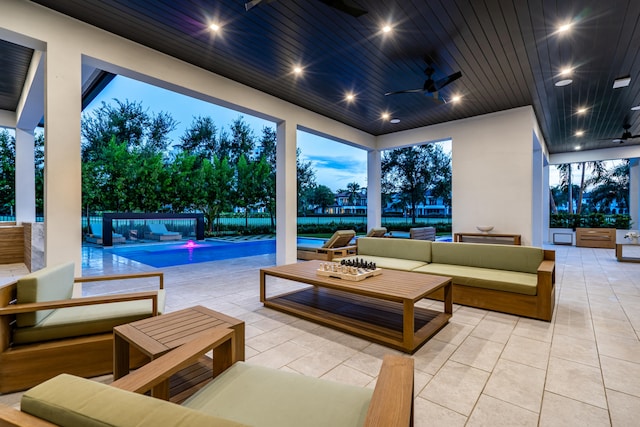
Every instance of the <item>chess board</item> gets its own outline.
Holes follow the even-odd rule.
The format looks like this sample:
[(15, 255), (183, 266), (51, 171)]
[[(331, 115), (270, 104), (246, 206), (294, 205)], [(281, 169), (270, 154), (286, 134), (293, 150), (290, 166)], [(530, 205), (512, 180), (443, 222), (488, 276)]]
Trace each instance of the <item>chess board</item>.
[(358, 273), (354, 274), (334, 271), (327, 271), (323, 269), (316, 269), (318, 275), (323, 276), (353, 281), (360, 281), (370, 277), (376, 276), (382, 274), (382, 268), (377, 268), (373, 270), (368, 270), (358, 269)]

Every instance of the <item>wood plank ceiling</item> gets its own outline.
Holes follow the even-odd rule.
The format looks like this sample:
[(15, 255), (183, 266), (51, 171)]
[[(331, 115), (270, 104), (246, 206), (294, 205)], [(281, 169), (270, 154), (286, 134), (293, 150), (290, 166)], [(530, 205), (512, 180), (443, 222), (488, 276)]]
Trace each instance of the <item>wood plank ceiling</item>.
[[(640, 104), (640, 0), (453, 0), (351, 1), (369, 12), (357, 19), (318, 0), (267, 0), (246, 12), (243, 0), (154, 0), (32, 0), (37, 3), (375, 135), (440, 123), (532, 104), (551, 153), (572, 152), (578, 144), (584, 149), (608, 148), (621, 145), (611, 139), (623, 134), (623, 123), (629, 123), (632, 135), (640, 134), (640, 112), (630, 108)], [(426, 54), (436, 63), (435, 80), (460, 70), (464, 76), (441, 90), (439, 95), (448, 102), (455, 94), (462, 96), (461, 102), (439, 105), (421, 94), (384, 95), (389, 91), (423, 87)], [(572, 84), (562, 87), (554, 86), (563, 67), (573, 67)], [(631, 86), (613, 90), (613, 80), (625, 76), (631, 76)], [(558, 25), (571, 21), (574, 25), (569, 33), (557, 33)], [(384, 111), (401, 122), (394, 124), (380, 118)], [(222, 26), (217, 34), (207, 27), (213, 20)], [(388, 23), (394, 28), (389, 34), (381, 31), (381, 24)], [(304, 68), (301, 76), (292, 74), (294, 64)], [(344, 100), (347, 92), (355, 93), (355, 101)], [(624, 144), (640, 144), (640, 138), (626, 140)], [(588, 108), (584, 115), (577, 112), (580, 107)], [(585, 131), (581, 138), (574, 134), (579, 130)]]

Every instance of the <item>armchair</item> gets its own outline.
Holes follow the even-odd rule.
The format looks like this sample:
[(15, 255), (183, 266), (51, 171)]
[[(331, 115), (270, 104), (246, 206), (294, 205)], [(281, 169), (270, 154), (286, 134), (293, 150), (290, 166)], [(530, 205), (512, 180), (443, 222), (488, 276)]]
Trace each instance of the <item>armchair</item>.
[(26, 392), (23, 396), (20, 411), (10, 408), (0, 409), (0, 424), (4, 420), (18, 426), (38, 425), (43, 422), (53, 423), (45, 425), (87, 425), (138, 426), (174, 425), (179, 421), (180, 425), (271, 426), (363, 426), (405, 427), (413, 424), (413, 359), (403, 356), (385, 356), (374, 390), (358, 387), (240, 362), (231, 365), (232, 357), (225, 358), (229, 367), (180, 405), (139, 394), (147, 391), (190, 364), (213, 348), (223, 347), (225, 352), (232, 355), (234, 334), (230, 329), (216, 329), (201, 333), (197, 338), (142, 367), (136, 371), (108, 385), (67, 375), (60, 375)]
[[(74, 267), (73, 262), (43, 269), (0, 287), (0, 393), (4, 393), (26, 389), (64, 372), (87, 377), (111, 373), (113, 366), (113, 327), (161, 313), (164, 309), (163, 272), (154, 272), (77, 278), (73, 277)], [(156, 278), (160, 281), (158, 290), (97, 296), (72, 298), (74, 285), (90, 282), (125, 281)], [(135, 367), (145, 360), (141, 353), (133, 353), (131, 363)]]

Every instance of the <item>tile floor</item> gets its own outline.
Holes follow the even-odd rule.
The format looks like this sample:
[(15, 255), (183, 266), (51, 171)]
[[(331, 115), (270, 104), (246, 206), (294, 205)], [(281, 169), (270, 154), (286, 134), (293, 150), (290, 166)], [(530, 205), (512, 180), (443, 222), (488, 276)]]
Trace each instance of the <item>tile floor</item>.
[[(549, 323), (454, 305), (454, 314), (449, 324), (412, 356), (415, 360), (415, 426), (632, 426), (640, 423), (640, 264), (616, 262), (613, 250), (555, 246), (557, 261), (557, 306), (553, 321)], [(246, 322), (246, 353), (248, 362), (368, 387), (374, 386), (383, 354), (395, 352), (379, 345), (262, 307), (259, 301), (259, 267), (275, 264), (273, 254), (248, 258), (164, 268), (168, 311), (200, 304), (242, 319)], [(109, 251), (93, 248), (84, 250), (83, 275), (153, 270), (153, 268), (115, 256)], [(24, 272), (24, 266), (16, 265), (0, 270), (0, 283)], [(19, 402), (20, 393), (0, 396), (0, 402), (13, 405)], [(111, 290), (98, 288), (87, 292), (97, 293)], [(426, 299), (424, 305), (437, 304)], [(137, 289), (149, 287), (142, 282)]]

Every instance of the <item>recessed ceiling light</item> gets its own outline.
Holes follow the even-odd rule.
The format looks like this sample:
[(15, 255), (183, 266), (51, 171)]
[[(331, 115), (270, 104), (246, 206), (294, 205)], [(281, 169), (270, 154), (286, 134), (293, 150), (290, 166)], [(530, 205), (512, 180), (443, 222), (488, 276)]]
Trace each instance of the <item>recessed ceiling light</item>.
[(581, 148), (581, 146), (577, 145), (579, 146), (575, 146), (574, 149), (576, 150), (580, 150)]
[(560, 75), (563, 76), (569, 76), (572, 74), (573, 70), (574, 69), (570, 67), (566, 67), (562, 69), (561, 68)]
[(580, 130), (575, 132), (575, 136), (578, 136), (579, 137), (584, 135), (584, 131)]
[(456, 103), (454, 102), (459, 102), (461, 100), (461, 96), (459, 95), (456, 95), (452, 96), (452, 97), (450, 101)]
[(386, 121), (387, 120), (389, 120), (390, 116), (390, 114), (385, 112), (386, 113), (382, 113), (381, 118)]
[(560, 80), (556, 82), (555, 81), (555, 86), (560, 87), (566, 86), (572, 83), (573, 80), (571, 79), (562, 79), (564, 80)]
[(394, 118), (390, 120), (390, 123), (395, 124), (400, 123), (400, 119), (396, 118)]
[(615, 80), (614, 79), (613, 88), (615, 89), (629, 86), (631, 80), (630, 76), (625, 76), (627, 77), (622, 77)]
[(577, 113), (579, 114), (583, 114), (586, 113), (587, 109), (586, 107), (581, 107), (577, 109)]
[(392, 26), (388, 24), (385, 24), (381, 29), (383, 33), (388, 33), (392, 31)]
[(351, 102), (355, 99), (355, 95), (352, 93), (347, 93), (345, 96), (346, 101)]
[(631, 110), (635, 111), (639, 111), (640, 109), (640, 105), (635, 105), (637, 106), (631, 107)]
[(559, 26), (557, 30), (558, 33), (562, 33), (566, 32), (570, 30), (573, 24), (574, 23), (570, 22)]
[(298, 75), (302, 74), (303, 68), (299, 66), (294, 66), (293, 69), (293, 73), (297, 75)]
[(220, 25), (215, 23), (211, 23), (209, 26), (210, 29), (215, 32), (219, 31), (221, 27), (220, 26)]

